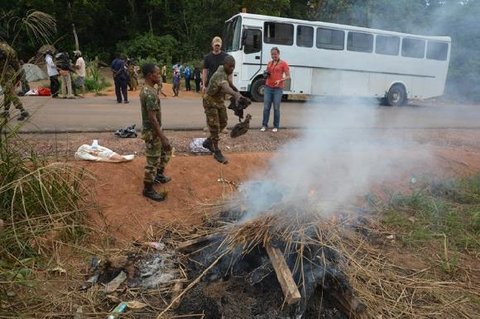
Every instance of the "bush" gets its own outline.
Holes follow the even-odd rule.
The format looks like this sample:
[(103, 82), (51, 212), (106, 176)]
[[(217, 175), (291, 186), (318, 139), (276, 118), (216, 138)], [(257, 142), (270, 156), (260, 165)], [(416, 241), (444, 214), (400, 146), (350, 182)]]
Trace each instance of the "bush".
[(172, 65), (172, 57), (178, 45), (178, 41), (171, 35), (157, 36), (151, 33), (145, 33), (145, 34), (137, 36), (132, 40), (125, 41), (117, 44), (117, 51), (131, 58), (134, 58), (139, 61), (143, 59), (155, 60), (157, 62), (161, 61), (163, 62), (158, 64), (166, 63), (168, 65)]
[(86, 90), (90, 92), (94, 92), (98, 94), (99, 92), (110, 85), (102, 75), (101, 75), (99, 70), (97, 61), (93, 61), (87, 64), (87, 75), (85, 79), (85, 86)]

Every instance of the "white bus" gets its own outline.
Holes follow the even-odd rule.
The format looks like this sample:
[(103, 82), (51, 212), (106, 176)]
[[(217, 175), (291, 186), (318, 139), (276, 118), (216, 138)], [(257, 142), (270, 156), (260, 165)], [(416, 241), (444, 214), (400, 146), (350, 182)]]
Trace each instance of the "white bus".
[(235, 58), (234, 83), (241, 92), (248, 93), (256, 101), (263, 101), (264, 80), (262, 75), (270, 58), (270, 49), (277, 46), (281, 51), (280, 57), (290, 64), (291, 80), (286, 82), (284, 94), (373, 97), (382, 98), (389, 106), (404, 105), (408, 98), (428, 98), (443, 95), (450, 57), (451, 39), (445, 36), (424, 36), (337, 24), (260, 15), (244, 13), (240, 13), (227, 20), (223, 36), (224, 50)]

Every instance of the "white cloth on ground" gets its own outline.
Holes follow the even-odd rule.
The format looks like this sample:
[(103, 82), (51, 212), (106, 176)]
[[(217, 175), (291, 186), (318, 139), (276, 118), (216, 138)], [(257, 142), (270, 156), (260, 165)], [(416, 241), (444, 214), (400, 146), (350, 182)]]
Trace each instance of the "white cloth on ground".
[(105, 147), (98, 145), (93, 145), (84, 144), (79, 147), (75, 153), (75, 159), (80, 160), (98, 161), (107, 162), (121, 162), (130, 161), (134, 159), (135, 155), (131, 154), (132, 155), (121, 155)]

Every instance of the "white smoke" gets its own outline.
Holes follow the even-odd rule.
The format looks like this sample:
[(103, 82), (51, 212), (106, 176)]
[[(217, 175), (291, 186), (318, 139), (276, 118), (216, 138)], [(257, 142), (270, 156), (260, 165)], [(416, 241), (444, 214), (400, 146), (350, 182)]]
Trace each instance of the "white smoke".
[(314, 206), (323, 214), (328, 215), (336, 213), (339, 209), (358, 203), (359, 197), (368, 194), (373, 184), (381, 184), (401, 175), (408, 175), (417, 161), (425, 162), (430, 157), (428, 149), (424, 148), (423, 152), (415, 154), (422, 157), (410, 160), (397, 158), (396, 153), (406, 147), (411, 147), (414, 142), (395, 138), (383, 138), (381, 129), (377, 129), (386, 109), (374, 104), (367, 104), (363, 101), (356, 100), (348, 105), (325, 106), (312, 104), (304, 114), (306, 129), (299, 138), (288, 143), (281, 148), (276, 156), (272, 158), (266, 171), (256, 176), (242, 186), (240, 192), (248, 213), (247, 218), (255, 217), (280, 202), (283, 207), (303, 209)]

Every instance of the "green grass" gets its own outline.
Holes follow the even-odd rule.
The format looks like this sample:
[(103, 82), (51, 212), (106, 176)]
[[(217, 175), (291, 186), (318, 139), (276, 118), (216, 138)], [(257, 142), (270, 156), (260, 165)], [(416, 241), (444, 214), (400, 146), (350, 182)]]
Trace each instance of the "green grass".
[(110, 85), (107, 81), (101, 74), (98, 67), (97, 66), (97, 61), (93, 61), (88, 63), (87, 68), (87, 76), (85, 79), (85, 87), (87, 91), (91, 92), (95, 92), (96, 94), (100, 94), (100, 91), (110, 86)]
[(468, 178), (443, 181), (434, 181), (418, 186), (408, 195), (392, 194), (389, 201), (382, 209), (381, 218), (386, 225), (395, 228), (404, 244), (415, 247), (424, 245), (433, 240), (437, 241), (444, 237), (448, 243), (448, 249), (468, 252), (469, 251), (480, 251), (480, 175)]

